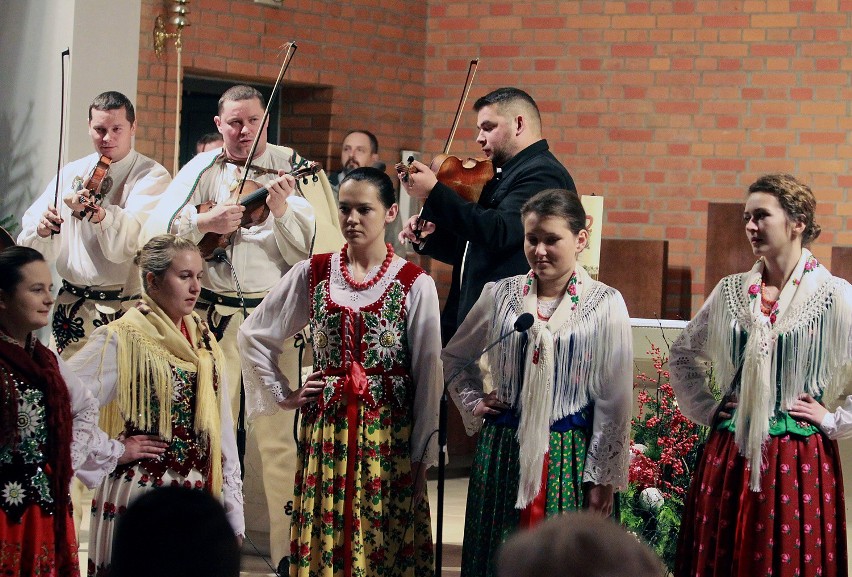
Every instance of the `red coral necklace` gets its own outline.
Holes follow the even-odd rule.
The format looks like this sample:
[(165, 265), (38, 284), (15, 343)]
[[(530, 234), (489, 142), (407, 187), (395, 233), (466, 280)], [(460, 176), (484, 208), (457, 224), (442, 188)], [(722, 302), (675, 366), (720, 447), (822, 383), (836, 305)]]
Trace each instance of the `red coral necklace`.
[(348, 266), (349, 262), (348, 255), (348, 243), (343, 246), (340, 255), (340, 265), (341, 273), (344, 279), (350, 286), (356, 290), (364, 290), (373, 286), (385, 275), (394, 257), (394, 251), (393, 247), (390, 243), (386, 243), (387, 251), (386, 257), (383, 262), (377, 274), (370, 279), (362, 282), (355, 281), (350, 272)]

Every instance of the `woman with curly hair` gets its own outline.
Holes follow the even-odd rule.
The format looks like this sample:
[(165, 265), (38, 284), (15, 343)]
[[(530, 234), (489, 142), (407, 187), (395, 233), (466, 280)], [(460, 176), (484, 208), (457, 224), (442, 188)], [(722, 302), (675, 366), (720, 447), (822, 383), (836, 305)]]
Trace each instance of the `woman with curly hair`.
[[(695, 422), (714, 427), (692, 482), (681, 530), (675, 574), (679, 576), (834, 576), (847, 574), (844, 500), (837, 440), (852, 433), (852, 285), (830, 274), (805, 247), (818, 237), (821, 228), (814, 221), (816, 201), (810, 188), (786, 173), (762, 176), (749, 187), (743, 217), (745, 233), (758, 260), (750, 271), (723, 278), (671, 348), (671, 380), (681, 411)], [(721, 403), (712, 394), (708, 385), (708, 362), (723, 396)], [(823, 404), (842, 404), (831, 412)]]

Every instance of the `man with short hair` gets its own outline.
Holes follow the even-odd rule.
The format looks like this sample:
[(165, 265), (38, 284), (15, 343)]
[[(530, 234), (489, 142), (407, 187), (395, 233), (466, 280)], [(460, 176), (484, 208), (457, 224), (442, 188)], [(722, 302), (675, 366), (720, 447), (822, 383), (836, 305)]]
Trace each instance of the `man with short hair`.
[[(25, 213), (17, 243), (39, 250), (49, 262), (53, 262), (62, 281), (53, 316), (53, 334), (58, 352), (66, 359), (83, 346), (92, 330), (120, 316), (123, 304), (139, 294), (138, 272), (132, 260), (144, 243), (143, 226), (171, 180), (168, 171), (158, 163), (134, 150), (132, 141), (137, 126), (134, 107), (128, 98), (119, 92), (109, 91), (98, 95), (88, 108), (89, 132), (96, 152), (65, 166), (58, 175), (60, 206), (54, 206), (56, 179), (52, 180), (43, 193)], [(103, 156), (109, 166), (98, 190), (86, 190), (85, 186)]]
[(341, 171), (330, 174), (329, 181), (336, 192), (344, 177), (355, 168), (373, 166), (378, 165), (378, 141), (375, 135), (367, 130), (357, 129), (349, 132), (342, 143), (341, 154)]
[[(59, 173), (59, 207), (55, 206), (56, 176), (24, 215), (17, 243), (39, 250), (55, 267), (62, 280), (53, 312), (52, 332), (57, 350), (64, 359), (68, 359), (84, 345), (93, 330), (118, 318), (135, 300), (141, 292), (141, 284), (134, 258), (147, 239), (144, 232), (146, 221), (172, 179), (162, 165), (134, 150), (132, 141), (137, 125), (134, 106), (126, 96), (116, 91), (108, 91), (97, 96), (88, 108), (89, 134), (95, 149), (94, 153), (66, 165)], [(75, 478), (72, 484), (75, 528), (79, 529), (84, 509), (88, 510), (93, 492)], [(100, 164), (109, 166), (96, 191), (84, 187), (96, 188), (89, 180)]]
[[(235, 421), (239, 415), (240, 367), (237, 332), (246, 315), (256, 307), (274, 284), (296, 263), (309, 257), (312, 252), (339, 251), (344, 242), (337, 223), (337, 212), (330, 185), (324, 171), (296, 180), (289, 172), (307, 167), (310, 163), (290, 148), (267, 143), (267, 124), (262, 124), (265, 102), (261, 93), (249, 86), (236, 85), (222, 95), (214, 121), (224, 140), (223, 148), (198, 154), (179, 171), (157, 211), (155, 226), (198, 242), (208, 233), (231, 236), (227, 247), (205, 262), (201, 293), (196, 310), (207, 322), (223, 350)], [(277, 561), (289, 554), (289, 516), (292, 505), (296, 461), (293, 420), (294, 412), (279, 411), (274, 414), (255, 419), (249, 432), (260, 452), (263, 484), (270, 520), (270, 542), (273, 559)], [(261, 223), (242, 229), (240, 223), (245, 209), (231, 197), (243, 177), (248, 154), (259, 132), (258, 144), (248, 170), (249, 178), (269, 190), (265, 202), (270, 214)], [(286, 343), (280, 361), (282, 370), (292, 382), (299, 382), (300, 368), (297, 350), (292, 339)], [(246, 490), (252, 488), (252, 467), (246, 467)], [(198, 210), (208, 202), (209, 210)], [(252, 495), (248, 494), (247, 504), (251, 505)], [(247, 517), (251, 523), (250, 506)]]
[(224, 141), (222, 135), (216, 131), (211, 133), (203, 134), (196, 142), (196, 154), (216, 149), (222, 147)]
[(523, 251), (524, 237), (520, 209), (527, 200), (540, 191), (552, 188), (576, 190), (573, 179), (565, 168), (549, 150), (547, 141), (542, 138), (541, 118), (537, 105), (531, 96), (519, 88), (505, 87), (493, 91), (477, 100), (473, 106), (477, 114), (478, 143), (486, 157), (491, 159), (495, 170), (493, 178), (486, 183), (477, 203), (466, 201), (449, 187), (439, 182), (428, 166), (414, 160), (409, 173), (400, 172), (399, 176), (409, 195), (424, 201), (419, 232), (417, 215), (408, 220), (400, 234), (400, 240), (412, 242), (416, 252), (453, 265), (451, 286), (442, 315), (442, 338), (446, 344), (478, 298), (485, 283), (528, 272), (529, 266)]

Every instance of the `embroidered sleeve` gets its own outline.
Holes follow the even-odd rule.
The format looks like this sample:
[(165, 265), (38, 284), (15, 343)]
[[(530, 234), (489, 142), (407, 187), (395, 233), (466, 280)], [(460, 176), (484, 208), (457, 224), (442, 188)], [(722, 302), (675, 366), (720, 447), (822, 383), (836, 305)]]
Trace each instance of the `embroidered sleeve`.
[(603, 379), (595, 399), (593, 428), (587, 451), (583, 476), (584, 481), (600, 485), (612, 485), (615, 490), (623, 490), (627, 483), (633, 380), (633, 357), (631, 328), (626, 306), (619, 292), (614, 291), (599, 305), (608, 309), (601, 317), (605, 324), (599, 333), (609, 344), (606, 367), (599, 376), (593, 377)]
[(479, 298), (441, 354), (444, 367), (444, 378), (448, 379), (448, 388), (450, 395), (459, 409), (468, 435), (473, 435), (481, 428), (483, 419), (473, 415), (473, 410), (485, 395), (483, 388), (483, 372), (477, 355), (484, 347), (494, 313), (494, 283), (487, 283)]
[(114, 470), (120, 457), (124, 454), (125, 446), (118, 441), (111, 438), (98, 427), (99, 409), (98, 401), (84, 385), (79, 378), (62, 359), (58, 358), (61, 371), (69, 390), (73, 421), (72, 428), (71, 451), (72, 465), (78, 478), (89, 488), (97, 487), (108, 474)]
[(678, 404), (682, 413), (696, 423), (709, 426), (719, 403), (711, 393), (708, 383), (708, 376), (710, 368), (710, 358), (707, 349), (709, 330), (710, 312), (714, 307), (715, 299), (722, 298), (719, 283), (695, 317), (680, 334), (670, 348), (670, 382), (675, 392)]
[(310, 261), (302, 261), (281, 278), (262, 302), (242, 324), (239, 330), (238, 340), (246, 395), (246, 416), (250, 419), (257, 416), (274, 414), (278, 409), (278, 403), (284, 399), (289, 391), (289, 383), (278, 364), (286, 340), (298, 333), (309, 321), (308, 277), (310, 270)]
[(438, 463), (438, 450), (437, 433), (439, 417), (439, 406), (443, 388), (443, 376), (440, 359), (441, 347), (439, 301), (434, 282), (428, 275), (422, 274), (415, 281), (406, 299), (407, 315), (407, 330), (411, 361), (412, 378), (415, 384), (414, 411), (414, 419), (411, 441), (411, 456), (413, 462), (421, 462), (428, 466), (432, 466)]
[(223, 500), (227, 517), (236, 535), (245, 535), (244, 504), (241, 475), (230, 401), (230, 395), (228, 391), (229, 384), (224, 379), (220, 384), (218, 395), (220, 400), (220, 411), (222, 438), (223, 480)]
[[(844, 359), (840, 364), (837, 377), (838, 384), (835, 389), (840, 392), (839, 406), (825, 416), (821, 428), (831, 439), (842, 439), (852, 437), (852, 327), (850, 327), (846, 340)], [(848, 283), (844, 283), (838, 291), (839, 307), (838, 313), (842, 315), (850, 315), (849, 308), (852, 308), (852, 288)]]

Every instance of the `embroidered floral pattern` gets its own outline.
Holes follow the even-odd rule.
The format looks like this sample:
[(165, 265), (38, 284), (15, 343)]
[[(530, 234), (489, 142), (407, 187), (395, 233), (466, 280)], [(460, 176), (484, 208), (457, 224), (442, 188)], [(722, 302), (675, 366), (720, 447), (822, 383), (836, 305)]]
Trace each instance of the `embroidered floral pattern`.
[(13, 505), (19, 505), (23, 503), (26, 495), (26, 492), (21, 484), (16, 482), (7, 482), (2, 491), (2, 496), (6, 504)]
[[(569, 279), (566, 288), (566, 294), (570, 299), (572, 303), (571, 309), (572, 311), (576, 310), (579, 303), (579, 296), (577, 286), (579, 282), (575, 271)], [(530, 292), (535, 275), (531, 270), (527, 275), (522, 291), (523, 296), (527, 296)]]
[(793, 286), (798, 286), (804, 277), (804, 275), (814, 270), (820, 266), (820, 264), (816, 258), (812, 255), (807, 258), (804, 267), (803, 272), (801, 277), (797, 279), (792, 279)]
[(57, 304), (54, 308), (54, 313), (52, 327), (58, 351), (61, 351), (71, 343), (76, 343), (85, 336), (84, 323), (84, 319), (76, 314), (84, 299), (82, 299), (71, 305), (61, 305)]
[(338, 366), (341, 362), (341, 316), (340, 312), (329, 313), (324, 304), (324, 297), (327, 282), (323, 281), (316, 286), (312, 297), (313, 315), (312, 329), (310, 339), (314, 354), (314, 358), (318, 369), (322, 370), (330, 366)]

